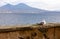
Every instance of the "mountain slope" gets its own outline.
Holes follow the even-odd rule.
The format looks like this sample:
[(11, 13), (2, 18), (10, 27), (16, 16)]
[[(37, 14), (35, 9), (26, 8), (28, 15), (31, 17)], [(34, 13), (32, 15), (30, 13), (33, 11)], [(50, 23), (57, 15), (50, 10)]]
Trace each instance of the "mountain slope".
[(0, 7), (0, 12), (7, 12), (10, 13), (8, 12), (17, 13), (38, 13), (46, 11), (44, 10), (43, 10), (31, 7), (23, 3), (21, 3), (17, 5), (12, 5), (8, 4), (4, 6)]
[(0, 13), (60, 13), (60, 12), (56, 11), (50, 11), (39, 9), (31, 7), (23, 3), (22, 3), (15, 5), (7, 4), (1, 7), (0, 8)]

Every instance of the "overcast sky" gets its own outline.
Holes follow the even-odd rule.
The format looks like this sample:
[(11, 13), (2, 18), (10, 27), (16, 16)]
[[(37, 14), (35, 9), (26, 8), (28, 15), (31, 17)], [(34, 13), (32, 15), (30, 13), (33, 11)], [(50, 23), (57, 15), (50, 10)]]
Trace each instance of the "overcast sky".
[(56, 10), (60, 11), (60, 0), (0, 0), (0, 6), (2, 6), (8, 3), (14, 5), (18, 4), (19, 3), (24, 3), (30, 6), (35, 7), (40, 9), (51, 10)]

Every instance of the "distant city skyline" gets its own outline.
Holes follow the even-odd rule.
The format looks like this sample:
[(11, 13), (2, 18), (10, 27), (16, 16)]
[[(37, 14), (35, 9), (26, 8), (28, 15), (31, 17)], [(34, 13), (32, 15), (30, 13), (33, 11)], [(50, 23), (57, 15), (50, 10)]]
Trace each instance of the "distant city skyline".
[(5, 5), (8, 4), (16, 5), (20, 3), (24, 3), (32, 7), (35, 7), (41, 9), (49, 10), (54, 11), (55, 10), (60, 11), (60, 0), (0, 0), (0, 7)]

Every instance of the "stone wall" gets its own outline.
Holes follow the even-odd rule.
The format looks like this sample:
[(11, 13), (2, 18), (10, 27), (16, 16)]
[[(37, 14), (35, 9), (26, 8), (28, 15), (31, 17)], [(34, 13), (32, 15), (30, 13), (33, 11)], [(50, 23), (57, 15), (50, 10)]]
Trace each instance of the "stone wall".
[[(58, 27), (54, 27), (46, 28), (42, 28), (42, 29), (39, 27), (35, 27), (37, 28), (33, 28), (29, 29), (30, 28), (26, 29), (28, 28), (25, 29), (23, 28), (16, 30), (13, 29), (13, 31), (9, 30), (11, 31), (8, 30), (4, 31), (5, 32), (0, 32), (0, 39), (60, 39), (60, 28)], [(41, 30), (43, 29), (43, 31)], [(40, 30), (39, 31), (39, 29), (40, 29)], [(2, 31), (3, 31), (3, 30), (2, 29)], [(45, 32), (45, 30), (46, 30), (46, 31)]]

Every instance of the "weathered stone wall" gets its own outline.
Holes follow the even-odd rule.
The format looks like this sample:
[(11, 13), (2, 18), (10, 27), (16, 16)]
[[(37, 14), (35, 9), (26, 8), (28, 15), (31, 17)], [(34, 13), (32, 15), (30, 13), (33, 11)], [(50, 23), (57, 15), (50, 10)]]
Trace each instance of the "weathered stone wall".
[(54, 27), (56, 28), (49, 28), (47, 34), (50, 39), (60, 39), (60, 28), (58, 27)]
[[(40, 32), (39, 30), (40, 28), (39, 27), (37, 28), (38, 27), (34, 28), (25, 30), (27, 29), (19, 30), (11, 31), (1, 32), (0, 33), (0, 39), (60, 39), (60, 28), (58, 27), (56, 27), (46, 28), (47, 31), (45, 32), (40, 30)], [(46, 34), (46, 38), (45, 36)]]
[(0, 39), (42, 39), (42, 35), (41, 32), (37, 31), (37, 29), (33, 29), (31, 30), (23, 30), (10, 32), (4, 32), (2, 33), (1, 31), (0, 35)]

